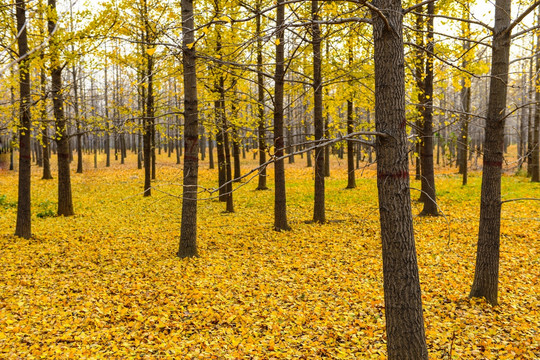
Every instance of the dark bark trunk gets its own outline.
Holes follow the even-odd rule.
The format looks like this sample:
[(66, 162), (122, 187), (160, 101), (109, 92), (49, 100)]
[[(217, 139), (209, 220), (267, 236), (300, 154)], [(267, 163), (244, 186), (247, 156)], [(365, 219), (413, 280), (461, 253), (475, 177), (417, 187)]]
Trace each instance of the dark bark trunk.
[(185, 138), (184, 165), (183, 174), (184, 174), (182, 207), (181, 230), (179, 249), (177, 255), (182, 258), (187, 257), (193, 257), (198, 255), (197, 248), (197, 200), (198, 168), (198, 111), (196, 65), (196, 54), (195, 49), (193, 0), (181, 0), (183, 41), (182, 47), (183, 53), (184, 87), (185, 96), (184, 99), (184, 110), (185, 114), (184, 131)]
[(27, 239), (31, 238), (31, 133), (32, 129), (30, 107), (31, 100), (30, 85), (30, 60), (27, 56), (29, 52), (26, 23), (26, 12), (25, 1), (21, 0), (17, 0), (16, 5), (16, 14), (17, 32), (20, 34), (17, 40), (18, 44), (18, 55), (20, 58), (24, 57), (19, 63), (20, 112), (19, 137), (19, 159), (18, 194), (17, 213), (15, 235)]
[(79, 116), (80, 116), (79, 106), (78, 85), (76, 67), (72, 65), (72, 71), (73, 87), (74, 97), (73, 101), (74, 109), (74, 113), (76, 124), (76, 140), (77, 162), (77, 168), (76, 173), (83, 173), (83, 165), (82, 142), (82, 136), (81, 131), (80, 120)]
[[(284, 14), (285, 0), (278, 0), (276, 25), (277, 29), (276, 36), (276, 61), (274, 83), (275, 81), (274, 110), (274, 139), (275, 155), (278, 159), (283, 156), (284, 140), (283, 122), (284, 114), (284, 79), (285, 75), (284, 62), (284, 35), (285, 27)], [(283, 158), (275, 161), (275, 187), (274, 220), (274, 229), (278, 231), (290, 229), (287, 220), (286, 201), (285, 171)]]
[[(347, 158), (348, 180), (347, 189), (351, 189), (356, 188), (355, 175), (354, 149), (355, 145), (353, 141), (349, 140), (347, 142)], [(349, 135), (354, 132), (353, 106), (353, 100), (347, 100), (347, 134)]]
[[(257, 5), (256, 30), (257, 34), (257, 90), (258, 102), (257, 106), (258, 126), (258, 142), (259, 162), (259, 166), (262, 166), (266, 161), (266, 127), (264, 107), (264, 79), (262, 71), (263, 71), (263, 57), (262, 53), (263, 49), (262, 40), (261, 19), (260, 8), (262, 3), (258, 0)], [(257, 190), (267, 190), (267, 171), (266, 166), (260, 169), (259, 173)]]
[[(347, 189), (351, 189), (356, 188), (355, 175), (354, 150), (355, 145), (353, 141), (349, 140), (347, 142), (347, 160), (348, 180)], [(352, 99), (347, 99), (347, 134), (349, 135), (354, 132), (354, 107)], [(352, 71), (353, 55), (352, 44), (349, 44), (349, 67)], [(350, 86), (352, 86), (352, 81), (350, 81)]]
[[(532, 132), (532, 136), (533, 144), (532, 142), (531, 171), (531, 182), (540, 182), (540, 52), (540, 32), (537, 32), (536, 60), (536, 70), (535, 85), (535, 94), (536, 110), (535, 112)], [(540, 11), (538, 15), (538, 20), (540, 20)]]
[(70, 154), (69, 137), (67, 131), (67, 122), (64, 115), (64, 101), (62, 91), (62, 68), (59, 58), (59, 48), (60, 44), (57, 38), (54, 34), (54, 30), (56, 26), (57, 13), (56, 8), (56, 0), (48, 0), (48, 4), (51, 15), (48, 21), (48, 25), (49, 33), (52, 37), (50, 46), (51, 50), (51, 91), (53, 102), (53, 107), (55, 122), (58, 165), (58, 216), (69, 216), (74, 215), (71, 186), (70, 169)]
[[(319, 19), (318, 10), (318, 0), (311, 0), (311, 13), (313, 21), (312, 27), (313, 65), (314, 112), (315, 141), (323, 141), (325, 126), (323, 116), (323, 102), (321, 66), (322, 65), (321, 52), (321, 37), (319, 24), (317, 22)], [(325, 149), (328, 147), (319, 147), (315, 149), (315, 173), (314, 196), (314, 205), (313, 222), (323, 223), (326, 221), (325, 214)]]
[(144, 171), (145, 175), (144, 182), (144, 196), (146, 197), (151, 196), (152, 161), (152, 121), (154, 117), (154, 108), (153, 85), (153, 78), (152, 74), (153, 68), (153, 60), (152, 55), (146, 54), (147, 67), (145, 76), (147, 81), (146, 102), (146, 111), (144, 121), (143, 120), (144, 126), (143, 144), (144, 150)]
[(391, 0), (377, 0), (372, 3), (385, 15), (388, 24), (375, 12), (373, 11), (375, 76), (375, 110), (377, 131), (389, 134), (384, 137), (378, 137), (376, 141), (377, 175), (382, 243), (384, 290), (388, 359), (428, 359), (423, 320), (421, 293), (417, 263), (412, 219), (408, 167), (408, 145), (406, 131), (404, 62), (402, 27), (402, 14), (401, 1)]
[(215, 168), (214, 159), (214, 144), (211, 133), (209, 133), (208, 135), (208, 139), (209, 157), (209, 169), (213, 169)]
[(241, 175), (240, 152), (240, 141), (236, 127), (237, 126), (232, 126), (232, 148), (234, 164), (234, 174), (233, 178), (237, 182), (241, 181), (240, 180)]
[(46, 76), (44, 68), (42, 66), (40, 74), (40, 83), (41, 95), (43, 98), (43, 103), (40, 114), (42, 123), (41, 127), (42, 135), (43, 159), (43, 166), (42, 179), (47, 180), (53, 179), (50, 166), (50, 150), (49, 148), (50, 144), (48, 134), (47, 110), (47, 99), (46, 80)]
[(491, 79), (490, 84), (488, 109), (485, 130), (485, 134), (481, 196), (480, 220), (474, 281), (470, 293), (470, 297), (484, 297), (490, 304), (498, 304), (499, 257), (500, 237), (501, 193), (501, 180), (503, 159), (505, 117), (511, 36), (510, 31), (506, 31), (510, 23), (510, 16), (511, 0), (497, 0), (495, 6), (495, 23), (492, 47)]
[(433, 82), (434, 72), (433, 65), (434, 39), (433, 26), (434, 2), (430, 2), (427, 6), (427, 13), (428, 17), (427, 28), (427, 45), (426, 66), (424, 84), (424, 102), (422, 108), (422, 138), (420, 151), (421, 167), (422, 176), (421, 183), (421, 189), (424, 196), (423, 200), (424, 206), (420, 215), (427, 216), (439, 216), (436, 200), (436, 194), (433, 159)]

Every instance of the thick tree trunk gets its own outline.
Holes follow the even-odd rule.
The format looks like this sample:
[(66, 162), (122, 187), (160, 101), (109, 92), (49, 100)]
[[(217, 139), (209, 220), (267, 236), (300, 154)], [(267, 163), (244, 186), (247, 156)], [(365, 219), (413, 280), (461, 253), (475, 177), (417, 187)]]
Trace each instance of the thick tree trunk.
[(67, 122), (64, 115), (64, 104), (62, 84), (62, 67), (59, 60), (59, 43), (56, 36), (54, 36), (54, 30), (56, 26), (57, 13), (56, 8), (56, 0), (48, 0), (48, 5), (51, 12), (51, 16), (48, 21), (49, 34), (54, 38), (51, 41), (51, 90), (53, 101), (53, 109), (55, 120), (58, 167), (58, 216), (69, 216), (74, 215), (71, 186), (70, 171), (70, 152), (69, 137), (67, 133)]
[(422, 138), (420, 151), (421, 167), (422, 176), (421, 183), (421, 189), (424, 196), (423, 200), (424, 206), (421, 215), (428, 216), (439, 216), (436, 200), (436, 193), (433, 158), (433, 82), (434, 74), (433, 63), (434, 57), (433, 53), (434, 49), (433, 39), (434, 37), (433, 28), (434, 2), (430, 2), (427, 6), (428, 24), (427, 22), (428, 39), (427, 46), (426, 65), (424, 85), (424, 102), (422, 108)]
[(19, 140), (19, 163), (18, 194), (17, 213), (15, 235), (21, 237), (28, 239), (31, 237), (31, 125), (31, 120), (30, 105), (31, 101), (30, 84), (30, 62), (28, 56), (28, 43), (26, 23), (26, 12), (25, 1), (21, 0), (17, 0), (16, 4), (16, 14), (17, 32), (20, 34), (17, 40), (19, 49), (18, 56), (23, 59), (19, 62), (20, 109)]
[(484, 297), (490, 304), (498, 304), (499, 257), (500, 237), (501, 191), (501, 180), (503, 160), (504, 134), (506, 102), (511, 38), (511, 31), (506, 31), (510, 24), (511, 0), (497, 0), (495, 6), (495, 23), (492, 47), (491, 79), (490, 84), (488, 109), (485, 130), (485, 134), (481, 196), (480, 220), (474, 281), (470, 293), (470, 297)]
[(284, 78), (285, 74), (284, 63), (284, 25), (284, 4), (285, 0), (278, 0), (276, 25), (277, 29), (276, 35), (276, 58), (275, 75), (274, 79), (275, 83), (274, 108), (274, 138), (275, 156), (280, 160), (275, 160), (275, 188), (274, 221), (274, 229), (278, 231), (290, 229), (287, 221), (286, 202), (285, 170), (283, 159), (278, 158), (283, 157), (284, 139), (283, 125), (284, 109)]
[[(317, 22), (319, 19), (318, 10), (318, 0), (311, 0), (311, 11), (313, 22), (312, 26), (313, 48), (313, 78), (314, 100), (314, 116), (315, 138), (319, 146), (324, 137), (323, 103), (321, 64), (322, 66), (321, 51), (321, 38), (320, 29)], [(317, 147), (315, 150), (315, 170), (314, 203), (313, 222), (323, 223), (326, 221), (325, 214), (325, 147)]]
[(183, 40), (182, 48), (183, 53), (184, 86), (185, 98), (184, 96), (185, 122), (184, 131), (185, 141), (184, 162), (183, 175), (184, 173), (182, 208), (181, 231), (179, 247), (177, 255), (182, 258), (197, 256), (197, 201), (198, 167), (198, 111), (196, 65), (196, 59), (194, 31), (194, 23), (193, 0), (181, 0), (182, 18)]
[(423, 319), (421, 293), (416, 256), (411, 208), (408, 165), (408, 145), (406, 131), (404, 61), (402, 30), (402, 15), (401, 0), (377, 0), (372, 3), (385, 15), (386, 21), (376, 12), (372, 12), (374, 32), (375, 96), (376, 130), (389, 135), (382, 137), (378, 137), (376, 143), (377, 175), (382, 243), (385, 307), (388, 359), (428, 359)]

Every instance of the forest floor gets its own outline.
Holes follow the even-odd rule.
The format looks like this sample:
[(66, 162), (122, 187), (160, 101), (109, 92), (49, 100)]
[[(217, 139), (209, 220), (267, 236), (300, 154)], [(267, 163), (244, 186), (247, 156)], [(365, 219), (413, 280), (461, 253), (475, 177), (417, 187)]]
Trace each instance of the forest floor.
[[(103, 157), (95, 170), (90, 156), (86, 159), (84, 174), (72, 174), (75, 217), (54, 217), (57, 182), (41, 180), (36, 166), (32, 180), (33, 240), (14, 238), (17, 191), (17, 173), (5, 171), (0, 172), (0, 359), (64, 358), (291, 359), (337, 358), (350, 359), (378, 359), (385, 356), (385, 337), (381, 253), (375, 172), (372, 168), (357, 172), (357, 189), (346, 190), (346, 161), (336, 159), (326, 183), (327, 225), (312, 224), (313, 170), (305, 167), (305, 158), (287, 166), (288, 216), (292, 231), (273, 232), (273, 191), (255, 191), (256, 178), (234, 192), (235, 213), (224, 213), (225, 205), (214, 199), (200, 202), (198, 228), (199, 258), (179, 260), (176, 255), (179, 240), (181, 205), (181, 168), (163, 154), (159, 158), (153, 197), (142, 198), (143, 175), (131, 154), (127, 164), (103, 168)], [(427, 342), (431, 359), (539, 359), (540, 351), (540, 205), (522, 200), (503, 204), (502, 221), (499, 306), (492, 307), (482, 300), (467, 298), (474, 272), (479, 210), (480, 174), (473, 172), (464, 188), (454, 168), (438, 170), (436, 179), (439, 204), (446, 217), (417, 217), (422, 205), (413, 201), (414, 222), (423, 299)], [(540, 187), (522, 176), (503, 176), (503, 199), (540, 196)], [(200, 172), (201, 185), (215, 189), (218, 174), (203, 161)], [(256, 163), (249, 159), (242, 168), (245, 173)], [(272, 170), (267, 184), (273, 189)], [(419, 181), (413, 181), (411, 187), (420, 188)]]

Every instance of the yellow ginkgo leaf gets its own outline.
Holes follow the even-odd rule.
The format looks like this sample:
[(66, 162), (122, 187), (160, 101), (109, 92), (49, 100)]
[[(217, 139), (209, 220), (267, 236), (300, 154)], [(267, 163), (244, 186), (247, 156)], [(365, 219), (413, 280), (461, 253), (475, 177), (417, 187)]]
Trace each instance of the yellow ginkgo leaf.
[(155, 46), (154, 48), (150, 48), (146, 50), (147, 54), (150, 56), (151, 56), (155, 53), (156, 49)]
[(193, 43), (195, 42), (191, 43), (185, 45), (189, 48), (188, 49), (194, 48), (193, 47), (195, 43)]
[(280, 44), (280, 40), (278, 39), (276, 39), (275, 42), (276, 45), (279, 45)]

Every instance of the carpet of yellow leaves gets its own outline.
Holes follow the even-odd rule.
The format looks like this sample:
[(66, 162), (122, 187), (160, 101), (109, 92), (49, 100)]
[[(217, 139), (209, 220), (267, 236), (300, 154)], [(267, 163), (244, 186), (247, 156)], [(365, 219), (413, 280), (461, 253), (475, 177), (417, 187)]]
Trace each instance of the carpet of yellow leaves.
[[(336, 163), (327, 182), (327, 225), (311, 224), (313, 173), (301, 159), (287, 169), (288, 211), (292, 232), (272, 232), (273, 200), (272, 191), (255, 191), (255, 181), (235, 191), (235, 214), (223, 214), (224, 204), (214, 200), (200, 202), (199, 236), (200, 258), (179, 260), (175, 255), (179, 240), (181, 200), (165, 193), (181, 195), (181, 169), (164, 156), (159, 158), (158, 177), (152, 198), (142, 198), (142, 173), (132, 163), (94, 170), (89, 157), (84, 174), (73, 174), (74, 204), (77, 216), (33, 218), (33, 239), (29, 241), (13, 237), (16, 208), (0, 208), (0, 359), (66, 358), (291, 359), (337, 358), (350, 359), (377, 359), (385, 357), (384, 307), (376, 187), (373, 169), (358, 173), (357, 189), (346, 190), (345, 163)], [(459, 177), (448, 172), (437, 177), (439, 202), (447, 217), (414, 219), (429, 351), (432, 359), (540, 359), (540, 206), (526, 201), (503, 204), (501, 253), (500, 306), (494, 307), (467, 297), (473, 277), (479, 207), (479, 174), (472, 173), (468, 187), (462, 187)], [(540, 186), (520, 177), (503, 177), (503, 198), (540, 197)], [(40, 181), (37, 167), (34, 174), (32, 196), (35, 215), (45, 200), (56, 202), (56, 181)], [(16, 201), (16, 173), (4, 171), (0, 175), (0, 193), (10, 201)], [(215, 188), (217, 175), (201, 164), (201, 185)], [(415, 215), (422, 209), (414, 202)]]

